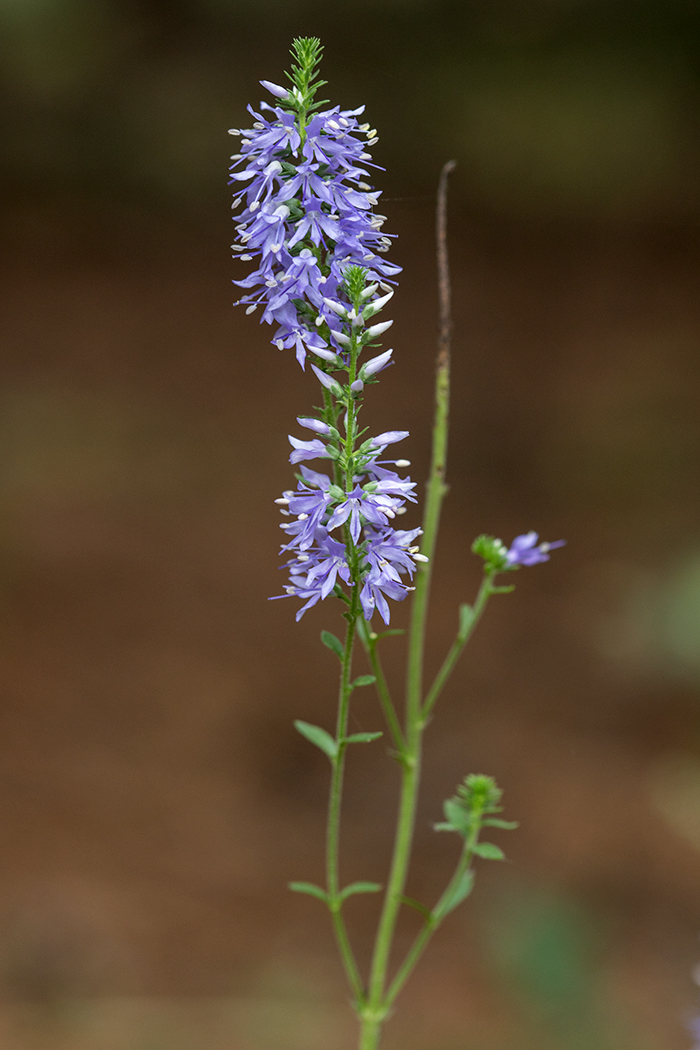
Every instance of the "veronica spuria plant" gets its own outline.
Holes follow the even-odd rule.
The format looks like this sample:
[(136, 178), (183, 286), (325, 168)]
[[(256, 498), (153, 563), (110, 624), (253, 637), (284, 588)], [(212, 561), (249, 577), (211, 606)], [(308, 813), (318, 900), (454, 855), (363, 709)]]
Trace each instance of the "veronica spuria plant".
[[(344, 640), (324, 630), (320, 638), (337, 656), (340, 666), (335, 732), (297, 720), (296, 729), (329, 758), (331, 771), (326, 848), (326, 884), (292, 883), (291, 889), (316, 897), (328, 907), (360, 1025), (360, 1050), (375, 1050), (392, 1006), (435, 930), (472, 890), (474, 858), (502, 859), (500, 847), (481, 840), (482, 829), (515, 827), (499, 818), (501, 792), (490, 776), (469, 775), (444, 807), (445, 820), (435, 828), (452, 832), (461, 840), (454, 876), (432, 908), (405, 897), (420, 778), (423, 735), (439, 695), (491, 595), (514, 589), (496, 583), (497, 576), (547, 560), (558, 543), (540, 543), (534, 531), (518, 536), (509, 547), (493, 537), (479, 536), (472, 548), (483, 560), (484, 575), (476, 600), (460, 607), (457, 634), (432, 684), (423, 687), (423, 653), (432, 561), (445, 484), (449, 390), (449, 291), (445, 245), (446, 165), (439, 194), (439, 243), (442, 332), (436, 379), (436, 403), (431, 470), (421, 528), (396, 527), (409, 502), (416, 502), (416, 483), (402, 473), (410, 462), (389, 457), (408, 432), (396, 429), (370, 436), (359, 425), (364, 397), (393, 361), (393, 349), (381, 350), (379, 339), (393, 323), (384, 317), (400, 269), (385, 258), (393, 240), (381, 232), (385, 217), (376, 213), (379, 195), (370, 185), (371, 147), (378, 139), (368, 123), (360, 123), (364, 109), (344, 110), (316, 101), (321, 45), (314, 38), (295, 40), (288, 87), (261, 80), (274, 103), (262, 102), (250, 129), (231, 131), (241, 137), (240, 152), (233, 157), (237, 240), (233, 247), (239, 259), (254, 265), (238, 282), (247, 314), (261, 309), (261, 320), (274, 326), (273, 342), (281, 351), (292, 350), (301, 368), (308, 368), (323, 406), (296, 419), (306, 436), (290, 435), (292, 465), (299, 465), (295, 486), (279, 496), (288, 580), (282, 596), (298, 600), (297, 621), (314, 605), (333, 597), (345, 620)], [(367, 881), (341, 886), (339, 856), (341, 806), (347, 747), (377, 740), (383, 732), (347, 733), (353, 690), (373, 685), (402, 778), (392, 861), (385, 887)], [(380, 648), (390, 622), (391, 604), (405, 599), (412, 595), (404, 712), (400, 718), (381, 664)], [(360, 973), (343, 914), (343, 905), (350, 895), (383, 891), (384, 898), (368, 975)], [(390, 956), (400, 909), (405, 905), (418, 909), (423, 925), (407, 955), (390, 970)], [(373, 673), (352, 678), (353, 651), (359, 638)]]

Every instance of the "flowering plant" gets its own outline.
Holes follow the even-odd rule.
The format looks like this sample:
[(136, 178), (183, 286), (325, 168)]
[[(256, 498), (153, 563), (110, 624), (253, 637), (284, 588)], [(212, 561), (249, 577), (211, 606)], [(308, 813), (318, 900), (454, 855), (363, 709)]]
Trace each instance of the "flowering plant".
[[(358, 123), (364, 109), (344, 110), (316, 101), (321, 45), (315, 37), (294, 40), (288, 87), (261, 80), (275, 103), (262, 102), (250, 129), (232, 131), (242, 142), (233, 160), (238, 258), (256, 267), (238, 283), (247, 314), (262, 308), (262, 321), (276, 326), (272, 342), (281, 350), (293, 349), (302, 370), (308, 363), (322, 395), (322, 407), (296, 419), (313, 437), (290, 436), (290, 463), (300, 465), (296, 486), (276, 500), (285, 519), (283, 553), (289, 578), (283, 597), (299, 598), (298, 621), (310, 607), (332, 596), (340, 602), (346, 623), (344, 641), (324, 630), (320, 638), (341, 662), (335, 736), (321, 727), (297, 720), (296, 730), (325, 753), (331, 764), (325, 887), (297, 881), (290, 889), (316, 897), (328, 907), (360, 1024), (360, 1050), (375, 1050), (392, 1006), (435, 930), (472, 890), (474, 858), (503, 859), (501, 848), (480, 838), (483, 827), (515, 828), (499, 817), (501, 792), (491, 777), (472, 773), (444, 805), (444, 820), (435, 830), (454, 832), (462, 841), (454, 876), (432, 909), (405, 897), (420, 778), (423, 735), (436, 702), (490, 596), (514, 589), (496, 584), (497, 575), (548, 560), (550, 550), (564, 543), (539, 543), (535, 531), (517, 537), (508, 548), (495, 537), (479, 536), (471, 549), (484, 560), (484, 576), (474, 604), (460, 606), (457, 635), (430, 687), (423, 688), (423, 658), (431, 567), (445, 486), (450, 358), (449, 288), (445, 228), (446, 183), (452, 162), (443, 169), (438, 197), (438, 251), (441, 309), (432, 458), (422, 528), (400, 529), (394, 523), (416, 499), (416, 483), (397, 472), (409, 467), (409, 460), (381, 458), (408, 433), (394, 430), (369, 437), (358, 422), (366, 390), (392, 362), (393, 349), (373, 353), (393, 321), (376, 319), (389, 304), (400, 268), (384, 258), (393, 240), (381, 232), (386, 217), (375, 212), (380, 194), (371, 187), (368, 169), (375, 168), (368, 150), (378, 139), (368, 123)], [(343, 915), (343, 903), (353, 894), (381, 892), (381, 885), (363, 881), (340, 887), (339, 835), (346, 748), (376, 740), (382, 732), (347, 733), (352, 691), (374, 685), (402, 778), (394, 848), (368, 979), (361, 976)], [(375, 612), (388, 627), (392, 603), (412, 593), (404, 720), (400, 720), (380, 658), (381, 639), (398, 632), (373, 629)], [(424, 924), (396, 973), (389, 977), (390, 953), (402, 904), (418, 909)], [(359, 638), (373, 673), (352, 678), (353, 651)], [(317, 460), (327, 460), (326, 473), (304, 465)]]

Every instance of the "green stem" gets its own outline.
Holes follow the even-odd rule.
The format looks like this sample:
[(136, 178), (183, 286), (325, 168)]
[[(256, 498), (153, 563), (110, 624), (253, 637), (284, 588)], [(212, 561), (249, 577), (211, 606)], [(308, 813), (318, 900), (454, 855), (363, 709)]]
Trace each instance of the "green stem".
[(492, 584), (492, 577), (487, 574), (483, 579), (469, 619), (459, 631), (455, 640), (432, 684), (425, 699), (422, 710), (421, 721), (425, 725), (442, 690), (466, 644), (480, 619), (489, 598), (494, 591)]
[(373, 634), (370, 626), (364, 618), (360, 617), (358, 621), (358, 634), (367, 653), (371, 668), (376, 680), (375, 686), (386, 721), (399, 757), (403, 757), (405, 745), (400, 724), (390, 693), (377, 648), (378, 637)]
[(472, 830), (466, 840), (458, 864), (450, 881), (415, 940), (399, 969), (385, 997), (385, 1003), (387, 1007), (391, 1006), (406, 982), (430, 940), (450, 910), (449, 903), (470, 863), (480, 830), (480, 821), (477, 817)]
[(449, 162), (443, 167), (438, 192), (437, 231), (440, 326), (436, 372), (435, 401), (431, 464), (424, 515), (421, 551), (429, 560), (417, 571), (409, 631), (402, 781), (392, 862), (374, 947), (366, 1004), (361, 1014), (360, 1050), (374, 1050), (378, 1046), (382, 1024), (388, 1012), (388, 1005), (384, 997), (388, 965), (397, 920), (408, 872), (415, 823), (422, 754), (422, 684), (426, 622), (432, 567), (442, 502), (447, 490), (444, 480), (446, 467), (450, 378), (450, 292), (446, 242), (446, 200), (447, 178), (455, 163)]
[(326, 848), (326, 867), (328, 902), (336, 938), (345, 970), (357, 1003), (361, 1003), (364, 995), (363, 986), (348, 936), (341, 910), (342, 903), (339, 899), (339, 844), (341, 807), (346, 745), (351, 690), (351, 673), (352, 655), (357, 619), (359, 614), (358, 605), (359, 584), (354, 585), (350, 608), (346, 615), (348, 624), (346, 633), (340, 680), (336, 735), (338, 750), (332, 765), (332, 773), (329, 799)]

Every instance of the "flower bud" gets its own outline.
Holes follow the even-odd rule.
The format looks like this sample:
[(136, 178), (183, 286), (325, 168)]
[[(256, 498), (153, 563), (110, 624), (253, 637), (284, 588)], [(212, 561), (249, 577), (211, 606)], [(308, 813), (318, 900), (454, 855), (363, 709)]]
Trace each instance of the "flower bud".
[(369, 327), (365, 332), (365, 336), (369, 338), (376, 338), (387, 330), (393, 324), (393, 320), (388, 320)]
[(394, 349), (389, 349), (363, 365), (360, 371), (360, 378), (364, 380), (380, 371), (390, 363), (390, 359)]
[(268, 91), (273, 95), (281, 99), (285, 99), (288, 97), (289, 91), (283, 87), (275, 84), (266, 80), (260, 80), (259, 83)]

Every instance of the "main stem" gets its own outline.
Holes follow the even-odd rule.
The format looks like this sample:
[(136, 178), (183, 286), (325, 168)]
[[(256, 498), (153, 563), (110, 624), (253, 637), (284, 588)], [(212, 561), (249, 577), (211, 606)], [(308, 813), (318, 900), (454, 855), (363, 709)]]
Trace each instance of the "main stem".
[(326, 871), (328, 902), (331, 913), (335, 935), (345, 970), (357, 1003), (363, 1000), (363, 986), (348, 936), (341, 910), (339, 876), (339, 846), (340, 820), (347, 733), (351, 690), (351, 675), (352, 653), (356, 629), (359, 584), (353, 587), (350, 609), (347, 614), (348, 624), (346, 634), (339, 687), (338, 710), (336, 727), (337, 753), (333, 761), (328, 812), (326, 850)]
[[(341, 909), (339, 877), (339, 843), (342, 794), (350, 698), (352, 690), (351, 681), (352, 654), (360, 609), (359, 605), (358, 556), (346, 524), (345, 537), (347, 554), (354, 581), (349, 608), (346, 613), (347, 627), (341, 668), (336, 729), (337, 752), (333, 760), (327, 826), (326, 865), (328, 904), (331, 912), (335, 935), (348, 979), (351, 984), (358, 1010), (364, 1002), (364, 990), (347, 932)], [(351, 454), (354, 445), (357, 409), (352, 401), (347, 407), (345, 450), (345, 488), (349, 493), (353, 486)], [(353, 334), (350, 353), (350, 383), (355, 380), (359, 348), (357, 340)]]
[(446, 240), (446, 212), (447, 180), (456, 163), (451, 161), (444, 165), (439, 182), (437, 210), (437, 243), (440, 320), (436, 374), (435, 403), (431, 464), (424, 515), (421, 551), (429, 560), (418, 570), (413, 600), (409, 633), (404, 737), (405, 747), (402, 757), (402, 779), (397, 824), (391, 868), (375, 942), (366, 1004), (362, 1011), (359, 1050), (376, 1050), (379, 1044), (382, 1026), (390, 1008), (385, 996), (389, 960), (396, 924), (407, 877), (415, 824), (422, 755), (422, 699), (425, 632), (432, 567), (442, 502), (446, 491), (445, 481), (449, 404), (451, 318), (450, 311), (450, 290)]

